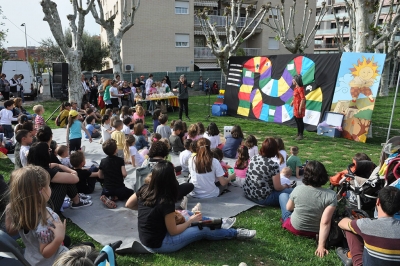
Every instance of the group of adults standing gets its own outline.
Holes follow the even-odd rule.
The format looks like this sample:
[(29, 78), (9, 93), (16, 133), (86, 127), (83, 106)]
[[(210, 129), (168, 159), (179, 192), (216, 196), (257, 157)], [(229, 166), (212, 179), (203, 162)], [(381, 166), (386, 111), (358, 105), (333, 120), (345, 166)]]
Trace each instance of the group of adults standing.
[[(120, 75), (118, 75), (113, 79), (108, 79), (101, 77), (99, 80), (96, 74), (88, 80), (83, 73), (81, 77), (82, 88), (84, 92), (82, 101), (88, 102), (99, 107), (103, 111), (100, 113), (104, 115), (105, 109), (124, 106), (135, 106), (135, 95), (140, 95), (144, 100), (150, 93), (151, 87), (154, 83), (153, 78), (153, 74), (149, 73), (147, 80), (143, 75), (137, 78), (136, 78), (134, 82), (122, 81)], [(173, 88), (169, 76), (164, 76), (161, 86), (171, 88), (178, 93), (177, 95), (179, 103), (179, 119), (181, 119), (184, 111), (187, 119), (190, 120), (188, 110), (189, 88), (193, 88), (194, 82), (188, 84), (185, 75), (181, 75), (178, 82)], [(147, 105), (148, 110), (153, 107), (151, 101)]]
[(2, 72), (0, 79), (0, 91), (3, 96), (3, 100), (5, 101), (10, 99), (10, 91), (16, 97), (21, 97), (24, 103), (24, 92), (23, 94), (24, 89), (23, 86), (22, 81), (25, 77), (21, 74), (16, 74), (9, 80), (6, 79), (6, 74)]

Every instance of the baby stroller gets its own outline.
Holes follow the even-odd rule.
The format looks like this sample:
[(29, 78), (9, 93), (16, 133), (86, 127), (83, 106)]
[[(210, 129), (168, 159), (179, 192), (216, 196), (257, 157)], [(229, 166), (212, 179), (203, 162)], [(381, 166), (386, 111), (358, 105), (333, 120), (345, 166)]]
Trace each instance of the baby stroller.
[(352, 210), (357, 209), (367, 211), (372, 211), (375, 207), (377, 197), (380, 189), (383, 188), (385, 182), (378, 174), (378, 169), (372, 161), (362, 160), (354, 164), (350, 164), (348, 167), (348, 173), (339, 181), (339, 185), (337, 188), (337, 195), (338, 201), (345, 199), (346, 201), (346, 208)]

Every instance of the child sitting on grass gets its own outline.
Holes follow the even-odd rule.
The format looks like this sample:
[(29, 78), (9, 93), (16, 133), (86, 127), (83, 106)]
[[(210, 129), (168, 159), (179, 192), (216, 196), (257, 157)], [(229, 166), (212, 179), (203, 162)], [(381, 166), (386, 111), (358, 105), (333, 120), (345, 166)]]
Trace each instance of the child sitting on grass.
[(159, 119), (160, 126), (159, 124), (156, 130), (156, 133), (159, 133), (162, 137), (163, 138), (169, 139), (169, 138), (171, 134), (171, 129), (166, 123), (168, 122), (168, 118), (167, 114), (160, 114)]
[(116, 156), (118, 152), (118, 148), (116, 142), (112, 139), (106, 141), (102, 144), (102, 148), (107, 157), (102, 159), (99, 168), (99, 177), (104, 180), (104, 184), (103, 188), (102, 195), (99, 199), (109, 208), (116, 208), (117, 206), (115, 202), (117, 200), (124, 200), (129, 198), (134, 192), (133, 190), (126, 187), (124, 183), (124, 179), (127, 175), (125, 167), (124, 159)]
[(45, 125), (45, 121), (42, 115), (45, 111), (44, 107), (41, 105), (36, 105), (33, 107), (33, 111), (36, 113), (35, 122), (35, 127), (37, 131), (40, 127), (41, 127)]
[(191, 124), (189, 127), (188, 132), (187, 139), (196, 140), (198, 140), (200, 138), (198, 133), (199, 131), (198, 125), (196, 124)]
[[(259, 154), (259, 150), (257, 144), (257, 140), (254, 135), (250, 135), (246, 138), (245, 142), (245, 146), (247, 146), (249, 151), (249, 157), (252, 158), (254, 156)], [(285, 159), (286, 161), (286, 158)]]
[(176, 123), (174, 126), (172, 135), (169, 138), (170, 143), (172, 147), (172, 151), (176, 153), (184, 152), (185, 148), (179, 135), (181, 133), (182, 129), (182, 124), (180, 123)]
[(117, 147), (117, 156), (121, 158), (124, 158), (123, 149), (124, 149), (125, 141), (125, 134), (121, 131), (123, 127), (123, 122), (120, 120), (116, 120), (113, 125), (115, 129), (115, 131), (111, 134), (111, 138), (114, 140), (115, 140)]
[(129, 117), (127, 117), (123, 119), (123, 126), (122, 131), (125, 135), (126, 136), (130, 135), (131, 133), (130, 125), (134, 124), (133, 123), (132, 119)]
[(290, 168), (293, 174), (295, 174), (296, 178), (300, 179), (304, 172), (300, 158), (297, 156), (299, 151), (299, 148), (296, 146), (292, 146), (290, 149), (291, 156), (287, 159), (286, 165)]
[(124, 153), (125, 163), (128, 164), (132, 164), (133, 167), (141, 167), (143, 163), (144, 159), (144, 157), (149, 153), (148, 149), (143, 149), (140, 151), (137, 150), (135, 146), (136, 139), (133, 135), (129, 135), (126, 139), (126, 143), (124, 149)]
[[(97, 138), (101, 136), (98, 130), (98, 129), (95, 128), (95, 117), (91, 115), (86, 118), (86, 128), (92, 139), (93, 138)], [(85, 134), (85, 138), (88, 139), (89, 137), (86, 132)]]
[(32, 143), (32, 137), (31, 133), (28, 130), (22, 129), (18, 131), (16, 135), (16, 141), (21, 144), (20, 149), (20, 160), (22, 167), (25, 167), (27, 164), (27, 157), (29, 150), (30, 146)]
[(188, 162), (188, 161), (192, 154), (190, 148), (192, 141), (193, 140), (188, 139), (186, 140), (185, 140), (183, 145), (184, 145), (185, 150), (180, 153), (179, 158), (180, 163), (182, 168), (182, 172), (189, 173)]
[(237, 158), (237, 151), (239, 147), (242, 143), (244, 137), (240, 125), (236, 125), (232, 127), (231, 132), (231, 136), (226, 136), (226, 141), (222, 149), (224, 157), (231, 158)]
[(281, 185), (290, 185), (288, 186), (294, 187), (293, 185), (297, 182), (293, 181), (293, 182), (289, 179), (292, 175), (292, 169), (291, 171), (290, 167), (285, 167), (281, 170), (280, 175)]
[(238, 159), (235, 163), (234, 170), (236, 174), (237, 179), (236, 180), (236, 184), (240, 186), (242, 188), (246, 177), (246, 173), (248, 168), (250, 157), (249, 158), (248, 148), (243, 145), (239, 147), (237, 151), (238, 155)]
[(70, 162), (69, 152), (68, 147), (64, 145), (61, 145), (57, 147), (56, 152), (61, 163), (61, 164), (70, 168), (74, 168), (73, 167)]
[(139, 150), (143, 149), (144, 148), (149, 148), (149, 144), (147, 140), (147, 136), (143, 135), (144, 127), (142, 123), (135, 122), (134, 131), (134, 136), (136, 140), (135, 145), (136, 149)]
[[(89, 194), (93, 193), (97, 179), (99, 178), (99, 174), (97, 170), (97, 172), (91, 171), (87, 169), (83, 169), (84, 166), (86, 162), (84, 154), (82, 151), (75, 151), (77, 152), (71, 154), (70, 158), (70, 162), (73, 167), (73, 168), (77, 173), (79, 180), (76, 186), (78, 192), (81, 193), (85, 194)], [(87, 199), (88, 196), (85, 195)]]

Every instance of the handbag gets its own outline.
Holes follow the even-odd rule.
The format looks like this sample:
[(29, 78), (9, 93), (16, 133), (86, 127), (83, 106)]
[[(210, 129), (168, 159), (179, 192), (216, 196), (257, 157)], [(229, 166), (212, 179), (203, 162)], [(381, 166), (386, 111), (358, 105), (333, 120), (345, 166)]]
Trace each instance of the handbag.
[(98, 99), (98, 107), (99, 105), (100, 109), (103, 109), (105, 107), (105, 103), (103, 97), (104, 96), (99, 96)]

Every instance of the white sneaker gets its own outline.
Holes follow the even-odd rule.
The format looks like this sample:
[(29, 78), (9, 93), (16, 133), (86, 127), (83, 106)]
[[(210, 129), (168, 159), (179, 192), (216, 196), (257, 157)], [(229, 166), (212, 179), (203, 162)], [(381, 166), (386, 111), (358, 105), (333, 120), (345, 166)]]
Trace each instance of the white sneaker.
[(222, 223), (221, 228), (224, 229), (228, 229), (232, 227), (235, 223), (236, 221), (236, 217), (232, 217), (234, 218), (222, 218)]
[(83, 193), (79, 193), (79, 195), (80, 199), (85, 200), (90, 200), (91, 198), (91, 196), (87, 195), (86, 195)]
[(256, 230), (241, 229), (237, 229), (237, 239), (242, 240), (248, 240), (253, 238), (256, 234)]

